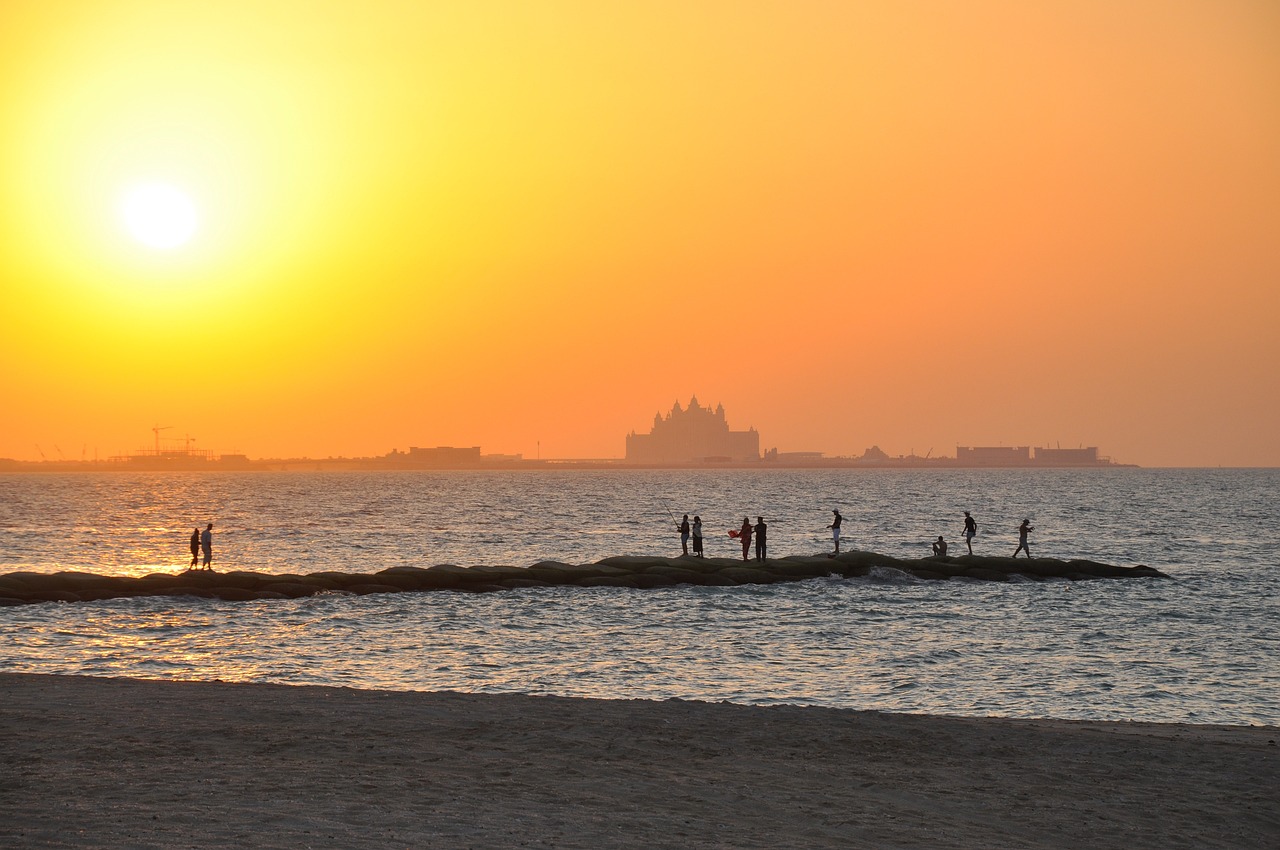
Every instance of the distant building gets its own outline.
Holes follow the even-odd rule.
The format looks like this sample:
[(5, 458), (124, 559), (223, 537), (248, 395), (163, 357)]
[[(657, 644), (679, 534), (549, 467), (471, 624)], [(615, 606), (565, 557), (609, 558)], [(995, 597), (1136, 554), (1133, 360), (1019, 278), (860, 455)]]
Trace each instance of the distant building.
[(1104, 465), (1110, 462), (1106, 459), (1098, 457), (1098, 447), (1089, 447), (1072, 449), (1052, 448), (1035, 448), (1035, 461), (1037, 465), (1058, 466), (1089, 466)]
[(673, 464), (758, 461), (760, 457), (760, 434), (753, 428), (743, 431), (730, 431), (722, 404), (714, 410), (700, 406), (695, 396), (691, 400), (687, 409), (682, 409), (678, 400), (666, 417), (655, 413), (653, 428), (649, 434), (629, 433), (626, 438), (626, 462), (640, 464)]
[(524, 462), (524, 458), (522, 453), (516, 453), (514, 454), (487, 454), (481, 456), (481, 460), (487, 464), (518, 464)]
[(862, 456), (858, 460), (863, 463), (872, 464), (884, 463), (891, 461), (890, 456), (886, 453), (877, 445), (873, 445), (865, 450)]
[(1086, 447), (1070, 449), (1055, 448), (1007, 447), (965, 447), (957, 446), (957, 466), (974, 467), (1092, 467), (1117, 465), (1109, 458), (1100, 456), (1097, 447)]
[(1030, 446), (1012, 447), (965, 447), (957, 446), (957, 464), (963, 466), (1025, 466), (1031, 464), (1031, 450)]
[(417, 468), (442, 469), (458, 469), (479, 467), (481, 451), (479, 446), (459, 448), (447, 446), (429, 448), (411, 447), (407, 454), (393, 453), (392, 460), (399, 465)]
[(790, 464), (813, 464), (820, 463), (824, 458), (824, 452), (800, 451), (780, 452), (776, 447), (766, 451), (764, 457), (766, 461), (773, 462), (785, 465)]

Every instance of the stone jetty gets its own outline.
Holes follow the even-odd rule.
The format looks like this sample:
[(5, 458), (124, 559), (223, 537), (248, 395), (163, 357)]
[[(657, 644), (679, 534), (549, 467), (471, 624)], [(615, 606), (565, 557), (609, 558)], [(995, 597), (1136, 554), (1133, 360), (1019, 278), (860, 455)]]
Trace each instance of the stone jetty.
[(906, 560), (866, 551), (854, 551), (837, 555), (789, 556), (759, 562), (717, 558), (617, 556), (581, 566), (545, 560), (529, 567), (439, 565), (430, 567), (400, 566), (369, 574), (328, 571), (305, 574), (271, 574), (247, 571), (156, 573), (141, 577), (114, 577), (81, 572), (36, 573), (16, 572), (0, 575), (0, 606), (47, 602), (85, 602), (135, 596), (183, 596), (234, 601), (298, 598), (323, 593), (373, 594), (418, 591), (493, 592), (552, 586), (600, 587), (646, 589), (680, 585), (729, 586), (767, 584), (832, 576), (844, 578), (866, 576), (875, 571), (887, 577), (894, 571), (925, 581), (960, 580), (1005, 581), (1017, 578), (1039, 581), (1051, 579), (1082, 580), (1113, 578), (1170, 578), (1148, 566), (1122, 567), (1085, 560), (1033, 559), (967, 556)]

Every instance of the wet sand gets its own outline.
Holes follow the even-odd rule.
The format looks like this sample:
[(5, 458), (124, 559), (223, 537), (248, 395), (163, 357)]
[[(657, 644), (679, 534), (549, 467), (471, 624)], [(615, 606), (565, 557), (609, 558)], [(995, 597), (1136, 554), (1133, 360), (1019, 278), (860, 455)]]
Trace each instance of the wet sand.
[(0, 847), (557, 848), (1005, 847), (1034, 848), (1280, 847), (1280, 730), (1274, 728), (957, 718), (796, 707), (755, 707), (687, 702), (606, 701), (513, 695), (381, 692), (331, 688), (0, 674)]

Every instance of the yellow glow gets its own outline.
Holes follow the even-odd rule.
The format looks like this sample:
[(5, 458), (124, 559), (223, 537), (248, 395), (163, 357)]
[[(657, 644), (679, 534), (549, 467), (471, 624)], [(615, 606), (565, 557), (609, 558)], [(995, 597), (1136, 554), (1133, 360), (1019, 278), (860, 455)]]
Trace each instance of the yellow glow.
[(198, 217), (195, 205), (187, 195), (171, 185), (163, 183), (147, 183), (130, 188), (120, 200), (120, 212), (125, 228), (138, 241), (147, 247), (159, 250), (171, 250), (185, 245), (196, 232)]

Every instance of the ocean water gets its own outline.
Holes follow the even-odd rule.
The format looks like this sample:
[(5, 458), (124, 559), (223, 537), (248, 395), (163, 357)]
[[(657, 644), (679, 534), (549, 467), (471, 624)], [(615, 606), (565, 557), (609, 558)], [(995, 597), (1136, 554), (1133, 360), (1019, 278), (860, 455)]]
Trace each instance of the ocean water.
[(960, 549), (963, 509), (980, 522), (975, 553), (1011, 554), (1022, 518), (1032, 519), (1032, 554), (1154, 566), (1174, 578), (1077, 582), (922, 582), (890, 569), (857, 579), (824, 578), (767, 587), (628, 589), (541, 588), (480, 595), (444, 592), (363, 597), (331, 593), (305, 599), (238, 603), (180, 598), (144, 598), (0, 608), (0, 671), (337, 685), (354, 687), (800, 704), (961, 715), (1280, 724), (1280, 610), (1275, 589), (1280, 553), (1272, 534), (1280, 503), (1280, 470), (936, 470), (38, 474), (0, 476), (0, 572), (73, 570), (132, 576), (186, 568), (190, 530), (214, 522), (214, 567), (292, 573), (338, 570), (372, 572), (396, 565), (582, 563), (617, 554), (679, 554), (672, 516), (702, 514), (709, 555), (741, 555), (726, 533), (745, 517), (766, 516), (772, 556), (828, 551), (831, 509), (844, 514), (844, 547), (923, 557), (939, 533)]

